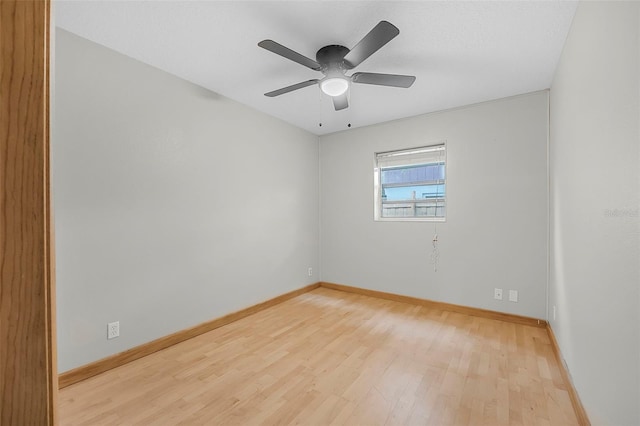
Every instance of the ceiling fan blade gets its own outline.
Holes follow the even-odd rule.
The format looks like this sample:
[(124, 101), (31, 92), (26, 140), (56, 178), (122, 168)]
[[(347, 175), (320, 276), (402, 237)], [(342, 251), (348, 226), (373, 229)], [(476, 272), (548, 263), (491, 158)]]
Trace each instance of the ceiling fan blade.
[(280, 89), (265, 93), (265, 96), (269, 97), (273, 97), (277, 96), (293, 91), (318, 83), (319, 80), (315, 79), (310, 80), (285, 87)]
[(360, 72), (352, 74), (351, 78), (352, 82), (357, 83), (396, 87), (407, 88), (413, 84), (416, 78), (415, 76), (388, 74)]
[(321, 68), (319, 63), (309, 58), (286, 47), (272, 40), (264, 40), (260, 42), (259, 41), (258, 46), (284, 57), (290, 60), (312, 69), (315, 70), (320, 70)]
[(387, 21), (381, 21), (348, 53), (345, 55), (344, 59), (345, 65), (349, 68), (354, 68), (357, 66), (382, 47), (399, 34), (399, 29)]
[(349, 105), (347, 91), (343, 94), (338, 96), (333, 97), (333, 101), (335, 110), (337, 111), (348, 108)]

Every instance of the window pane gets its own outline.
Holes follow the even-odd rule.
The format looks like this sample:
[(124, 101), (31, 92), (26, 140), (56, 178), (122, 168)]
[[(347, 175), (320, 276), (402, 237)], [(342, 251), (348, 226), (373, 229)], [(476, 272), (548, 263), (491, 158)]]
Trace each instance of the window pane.
[(382, 169), (381, 174), (381, 182), (383, 185), (388, 184), (404, 184), (420, 182), (425, 182), (441, 180), (445, 178), (444, 173), (445, 169), (444, 164), (428, 164), (426, 165), (413, 166), (405, 167), (401, 167)]
[(416, 217), (445, 217), (445, 210), (444, 201), (439, 201), (441, 202), (430, 204), (416, 204)]
[(414, 209), (413, 203), (409, 203), (403, 204), (393, 203), (395, 204), (383, 204), (382, 211), (382, 217), (414, 217)]
[(433, 199), (426, 202), (417, 200), (400, 203), (402, 202), (382, 203), (382, 217), (445, 217), (445, 207), (443, 199)]
[(389, 187), (383, 185), (382, 190), (382, 201), (389, 201), (409, 200), (418, 199), (426, 199), (444, 197), (445, 193), (445, 184), (431, 184), (429, 185), (395, 186)]

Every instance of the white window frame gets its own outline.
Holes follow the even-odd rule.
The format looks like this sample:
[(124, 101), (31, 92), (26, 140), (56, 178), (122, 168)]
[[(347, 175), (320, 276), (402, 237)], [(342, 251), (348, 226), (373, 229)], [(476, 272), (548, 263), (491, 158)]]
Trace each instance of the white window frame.
[[(374, 153), (374, 220), (385, 222), (446, 222), (447, 211), (448, 205), (447, 201), (449, 192), (447, 186), (447, 145), (446, 141), (440, 141), (413, 148), (401, 149)], [(438, 147), (443, 147), (444, 152), (443, 156), (444, 164), (444, 177), (443, 184), (445, 185), (444, 202), (445, 213), (444, 217), (431, 217), (423, 216), (419, 217), (411, 216), (382, 217), (382, 186), (380, 181), (381, 175), (378, 159), (381, 155), (396, 155), (400, 156), (422, 150), (432, 150)]]

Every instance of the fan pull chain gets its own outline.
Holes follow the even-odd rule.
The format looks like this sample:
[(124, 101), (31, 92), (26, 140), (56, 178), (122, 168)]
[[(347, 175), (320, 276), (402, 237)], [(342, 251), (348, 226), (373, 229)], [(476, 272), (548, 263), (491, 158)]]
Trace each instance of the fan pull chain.
[(319, 127), (322, 127), (323, 123), (323, 96), (321, 91), (319, 91)]

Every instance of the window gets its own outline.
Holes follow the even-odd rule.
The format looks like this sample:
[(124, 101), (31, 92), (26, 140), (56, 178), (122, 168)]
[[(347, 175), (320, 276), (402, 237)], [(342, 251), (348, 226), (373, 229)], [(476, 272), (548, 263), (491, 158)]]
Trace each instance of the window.
[(377, 153), (375, 157), (374, 179), (375, 193), (375, 220), (405, 220), (444, 221), (446, 211), (446, 181), (445, 177), (446, 163), (446, 150), (445, 143), (436, 145), (397, 151)]

